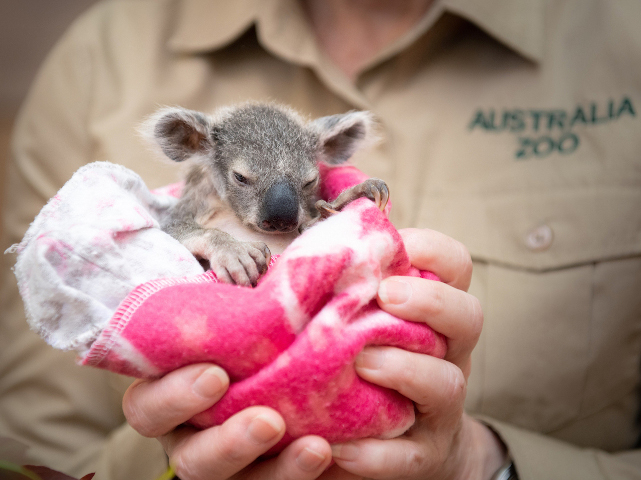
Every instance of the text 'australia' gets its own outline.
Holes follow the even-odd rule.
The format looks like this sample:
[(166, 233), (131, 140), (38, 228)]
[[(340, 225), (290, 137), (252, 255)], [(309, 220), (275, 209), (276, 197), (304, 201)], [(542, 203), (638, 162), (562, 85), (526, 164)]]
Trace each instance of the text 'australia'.
[(578, 135), (581, 127), (594, 126), (616, 121), (624, 117), (636, 117), (636, 111), (632, 101), (628, 96), (624, 96), (619, 102), (611, 99), (605, 102), (594, 102), (579, 105), (571, 109), (523, 109), (519, 108), (509, 109), (478, 109), (473, 115), (468, 127), (470, 131), (479, 130), (496, 133), (505, 132), (529, 135), (525, 137), (519, 137), (519, 147), (515, 154), (515, 158), (520, 159), (535, 157), (543, 157), (555, 152), (566, 154), (574, 152), (579, 147), (580, 139)]

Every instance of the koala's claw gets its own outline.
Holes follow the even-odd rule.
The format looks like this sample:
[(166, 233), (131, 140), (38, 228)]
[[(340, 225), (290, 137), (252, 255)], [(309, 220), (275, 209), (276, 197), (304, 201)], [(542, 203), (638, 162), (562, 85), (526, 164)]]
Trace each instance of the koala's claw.
[(334, 208), (332, 204), (327, 202), (323, 200), (318, 200), (315, 205), (320, 214), (322, 219), (326, 219), (332, 215), (338, 213), (338, 210)]
[(365, 183), (369, 183), (370, 189), (370, 196), (367, 197), (374, 201), (374, 202), (381, 211), (384, 211), (389, 199), (389, 190), (385, 182), (381, 180), (377, 179), (368, 179)]
[(270, 250), (267, 245), (263, 242), (258, 241), (256, 242), (249, 242), (249, 244), (260, 251), (262, 255), (255, 256), (250, 253), (250, 255), (256, 262), (259, 267), (259, 272), (261, 275), (265, 273), (271, 261), (271, 254)]

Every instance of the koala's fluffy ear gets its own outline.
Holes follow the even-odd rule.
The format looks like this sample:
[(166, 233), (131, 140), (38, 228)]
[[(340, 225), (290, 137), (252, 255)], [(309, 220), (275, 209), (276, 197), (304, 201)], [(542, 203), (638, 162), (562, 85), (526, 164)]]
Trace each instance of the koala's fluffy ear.
[(180, 108), (163, 108), (147, 120), (144, 126), (145, 134), (156, 142), (166, 156), (176, 162), (182, 162), (196, 155), (209, 153), (214, 147), (211, 136), (212, 126), (208, 117), (202, 113)]
[(369, 112), (361, 111), (356, 111), (343, 114), (322, 117), (312, 122), (312, 124), (319, 136), (319, 141), (325, 162), (332, 164), (339, 164), (344, 162), (350, 158), (356, 150), (362, 146), (365, 142), (372, 140), (373, 135), (372, 133), (374, 122), (372, 116)]

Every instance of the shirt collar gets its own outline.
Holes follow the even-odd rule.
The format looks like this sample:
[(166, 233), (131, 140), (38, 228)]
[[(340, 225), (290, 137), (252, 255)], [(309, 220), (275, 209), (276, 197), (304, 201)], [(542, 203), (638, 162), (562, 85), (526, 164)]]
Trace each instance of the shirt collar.
[(257, 15), (257, 2), (253, 0), (217, 1), (206, 0), (180, 0), (176, 14), (176, 27), (169, 39), (168, 45), (172, 51), (184, 53), (200, 53), (221, 48), (231, 43), (241, 36), (249, 27), (255, 23)]
[(445, 8), (449, 11), (462, 17), (472, 22), (499, 41), (523, 56), (535, 62), (540, 62), (543, 56), (545, 26), (544, 17), (545, 9), (544, 0), (444, 0)]
[[(232, 2), (207, 0), (181, 0), (178, 6), (176, 27), (169, 40), (169, 47), (176, 52), (197, 53), (219, 49), (233, 42), (255, 24), (258, 28), (259, 38), (277, 53), (286, 59), (306, 64), (319, 60), (313, 38), (306, 26), (301, 9), (296, 0), (236, 0)], [(530, 60), (537, 62), (541, 60), (543, 53), (544, 27), (544, 0), (441, 0), (443, 8), (474, 23), (495, 38)], [(439, 8), (438, 0), (432, 8)]]

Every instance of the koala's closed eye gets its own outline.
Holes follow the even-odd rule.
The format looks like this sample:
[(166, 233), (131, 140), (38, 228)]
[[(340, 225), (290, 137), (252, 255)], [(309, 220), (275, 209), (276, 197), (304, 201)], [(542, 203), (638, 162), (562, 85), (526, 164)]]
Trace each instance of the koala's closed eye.
[(244, 185), (248, 185), (251, 183), (250, 180), (241, 174), (237, 172), (233, 172), (234, 177), (239, 183)]
[(305, 182), (304, 188), (308, 189), (313, 187), (317, 184), (318, 180), (318, 177), (316, 177), (306, 183)]

